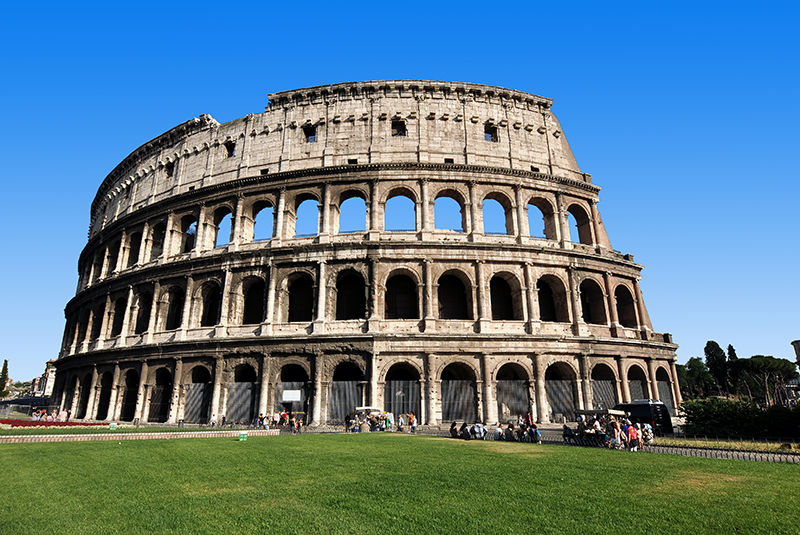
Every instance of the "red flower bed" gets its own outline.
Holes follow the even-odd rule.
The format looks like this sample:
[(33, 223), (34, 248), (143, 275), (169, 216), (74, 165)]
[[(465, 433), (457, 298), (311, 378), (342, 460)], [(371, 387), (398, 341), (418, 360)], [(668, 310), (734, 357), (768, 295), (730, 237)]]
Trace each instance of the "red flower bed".
[(107, 423), (93, 423), (71, 422), (61, 422), (33, 421), (13, 419), (0, 419), (0, 424), (8, 424), (12, 427), (56, 427), (85, 426), (106, 425), (110, 425)]

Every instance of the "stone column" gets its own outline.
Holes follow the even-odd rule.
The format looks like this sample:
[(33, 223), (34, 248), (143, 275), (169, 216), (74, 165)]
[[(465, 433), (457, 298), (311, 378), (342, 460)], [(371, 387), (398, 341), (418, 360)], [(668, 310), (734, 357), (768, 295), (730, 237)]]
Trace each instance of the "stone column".
[(487, 354), (481, 354), (482, 365), (483, 385), (484, 389), (483, 393), (484, 403), (484, 423), (489, 424), (498, 422), (498, 416), (497, 405), (494, 393), (496, 389), (496, 381), (492, 375), (491, 365), (493, 360)]
[(633, 280), (636, 303), (636, 309), (638, 325), (645, 335), (645, 339), (647, 339), (647, 331), (652, 331), (652, 327), (644, 303), (640, 283), (640, 278), (636, 278)]
[(314, 389), (312, 409), (312, 420), (311, 425), (316, 426), (321, 426), (324, 422), (321, 412), (322, 400), (322, 378), (324, 371), (324, 356), (321, 354), (315, 354), (314, 371), (314, 375), (313, 379), (314, 383)]
[(421, 231), (421, 235), (423, 240), (429, 239), (431, 230), (429, 208), (428, 179), (420, 179), (420, 196), (418, 214), (418, 230)]
[(424, 307), (424, 331), (431, 331), (435, 330), (435, 321), (433, 313), (433, 286), (432, 261), (428, 259), (423, 261), (424, 273), (424, 293), (423, 297)]
[(226, 333), (226, 327), (228, 323), (230, 311), (231, 277), (232, 279), (230, 268), (226, 266), (223, 270), (223, 285), (221, 299), (221, 307), (220, 320), (215, 330), (215, 337), (224, 337)]
[[(212, 221), (208, 223), (208, 209), (203, 201), (200, 205), (198, 217), (194, 251), (200, 252), (207, 250), (214, 250), (216, 243), (216, 226), (214, 223), (212, 213)], [(206, 243), (210, 232), (212, 243), (208, 244)], [(213, 227), (213, 231), (210, 231), (209, 227)]]
[(128, 286), (128, 292), (125, 311), (122, 325), (120, 335), (119, 346), (126, 346), (126, 341), (129, 331), (129, 325), (132, 312), (132, 306), (134, 295), (133, 286)]
[(476, 234), (481, 235), (485, 234), (485, 229), (481, 223), (482, 217), (481, 204), (477, 199), (476, 185), (474, 181), (468, 181), (469, 195), (469, 200), (470, 204), (469, 209), (469, 217), (465, 217), (465, 223), (469, 223), (470, 227), (463, 230), (474, 239)]
[(173, 368), (173, 386), (167, 423), (175, 423), (180, 419), (182, 419), (181, 410), (182, 370), (183, 365), (182, 360), (179, 356), (175, 361)]
[(111, 298), (110, 293), (106, 295), (106, 301), (104, 311), (102, 318), (100, 332), (99, 330), (98, 342), (102, 343), (106, 340), (108, 331), (108, 323), (109, 317), (113, 314), (113, 310)]
[(194, 291), (194, 279), (191, 274), (186, 276), (184, 302), (178, 339), (182, 340), (186, 338), (186, 334), (189, 327), (189, 323), (191, 316), (191, 311), (193, 307), (194, 297), (193, 295)]
[(318, 243), (329, 243), (331, 231), (330, 228), (331, 224), (330, 217), (330, 182), (326, 181), (323, 185), (323, 199), (320, 208), (320, 231), (318, 234)]
[(564, 204), (562, 196), (560, 193), (556, 193), (556, 216), (558, 224), (557, 226), (560, 233), (561, 248), (568, 248), (567, 244), (571, 242), (569, 224), (567, 213), (563, 205)]
[(524, 267), (524, 272), (526, 288), (526, 294), (528, 306), (528, 320), (529, 332), (532, 334), (538, 332), (540, 323), (537, 282), (533, 266), (531, 262), (525, 262)]
[(121, 390), (124, 390), (124, 386), (120, 384), (120, 368), (119, 363), (115, 363), (112, 381), (112, 387), (107, 418), (107, 420), (115, 421), (119, 419), (122, 399), (120, 394)]
[(259, 404), (259, 414), (267, 414), (269, 387), (271, 360), (268, 355), (262, 355), (262, 359), (260, 383)]
[(682, 396), (681, 394), (676, 365), (676, 363), (674, 360), (670, 362), (671, 374), (671, 383), (673, 391), (674, 400), (676, 408), (682, 404)]
[(537, 410), (536, 419), (537, 423), (549, 423), (550, 419), (547, 410), (546, 391), (545, 376), (546, 368), (543, 355), (538, 354), (533, 355), (534, 362), (536, 393), (536, 400)]
[(628, 403), (631, 401), (631, 397), (627, 377), (626, 371), (627, 367), (627, 359), (624, 357), (620, 357), (617, 361), (622, 390), (622, 403)]
[(173, 234), (175, 233), (174, 226), (174, 212), (170, 211), (167, 218), (165, 234), (163, 248), (162, 259), (165, 259), (169, 257), (174, 253), (172, 251), (174, 238)]
[(604, 277), (608, 302), (608, 306), (611, 322), (611, 336), (616, 337), (619, 335), (618, 329), (621, 328), (619, 321), (616, 304), (616, 299), (614, 293), (614, 289), (612, 285), (611, 272), (605, 272)]
[(583, 396), (584, 404), (582, 409), (593, 410), (593, 391), (591, 382), (590, 365), (589, 357), (585, 354), (581, 354), (579, 358), (580, 362), (580, 368), (583, 387)]
[(601, 242), (600, 218), (599, 213), (597, 207), (597, 200), (593, 198), (590, 202), (592, 223), (593, 237), (593, 243), (595, 246), (606, 247)]
[(128, 260), (129, 252), (129, 241), (127, 238), (127, 229), (123, 228), (121, 232), (120, 241), (120, 249), (118, 255), (117, 264), (114, 270), (115, 272), (119, 272), (126, 268)]
[(211, 410), (210, 412), (212, 416), (216, 416), (218, 422), (221, 422), (222, 414), (219, 414), (220, 406), (220, 398), (223, 376), (223, 370), (224, 362), (222, 357), (215, 357), (214, 376), (214, 380), (212, 394)]
[(523, 198), (523, 189), (521, 185), (515, 185), (515, 191), (516, 213), (515, 232), (518, 243), (524, 243), (530, 236), (530, 224), (527, 217), (526, 210), (527, 206)]
[(369, 405), (373, 407), (377, 407), (378, 399), (377, 391), (378, 387), (378, 367), (377, 362), (378, 356), (377, 352), (374, 352), (370, 358), (370, 364), (369, 387), (370, 391), (369, 396)]
[(581, 336), (582, 332), (586, 330), (585, 325), (583, 321), (581, 308), (579, 287), (576, 280), (577, 275), (574, 268), (571, 265), (567, 270), (569, 282), (570, 301), (573, 333), (577, 336)]
[(87, 403), (86, 413), (83, 419), (86, 420), (94, 420), (94, 412), (96, 405), (98, 393), (97, 382), (98, 378), (98, 374), (96, 365), (92, 365), (92, 375)]
[(369, 240), (378, 240), (380, 236), (380, 231), (383, 230), (383, 226), (379, 217), (380, 208), (380, 204), (378, 196), (378, 180), (372, 180), (370, 184), (370, 209), (367, 232)]
[(147, 377), (148, 373), (148, 365), (147, 361), (143, 361), (140, 370), (140, 376), (137, 396), (137, 400), (134, 415), (134, 419), (138, 418), (140, 422), (143, 421), (143, 416), (145, 401)]
[(268, 283), (267, 292), (266, 313), (261, 331), (261, 335), (272, 335), (273, 331), (273, 324), (275, 320), (276, 281), (276, 269), (270, 258), (270, 263), (268, 267)]
[(146, 220), (143, 225), (141, 242), (140, 244), (139, 255), (136, 264), (141, 265), (148, 262), (152, 248), (152, 238), (150, 235), (150, 225)]
[(659, 399), (660, 396), (658, 390), (657, 385), (655, 363), (652, 358), (647, 358), (648, 376), (648, 386), (650, 393), (650, 399)]
[[(436, 378), (436, 358), (435, 354), (425, 353), (425, 371), (426, 375), (425, 379), (427, 399), (427, 416), (426, 425), (437, 425), (436, 410), (436, 394), (437, 386), (439, 382)], [(422, 415), (415, 415), (419, 417)]]
[(234, 214), (232, 215), (231, 222), (233, 227), (232, 229), (232, 237), (231, 242), (234, 250), (238, 250), (239, 246), (244, 242), (244, 238), (243, 234), (244, 224), (247, 218), (246, 214), (244, 212), (244, 196), (240, 194), (237, 197), (237, 201)]
[(286, 188), (282, 187), (279, 191), (277, 206), (275, 217), (274, 233), (274, 237), (269, 244), (273, 247), (280, 246), (285, 234), (285, 211), (286, 209), (285, 204)]
[(477, 309), (478, 323), (480, 332), (484, 332), (488, 329), (488, 325), (492, 319), (491, 303), (487, 303), (487, 298), (484, 261), (478, 260), (476, 263), (476, 289), (475, 293), (477, 302)]
[(81, 397), (80, 377), (81, 373), (77, 375), (74, 382), (73, 393), (69, 410), (69, 418), (75, 418), (78, 405), (79, 401)]
[(155, 280), (150, 314), (144, 342), (146, 344), (152, 343), (157, 321), (157, 317), (160, 298), (159, 294), (160, 292), (160, 283)]
[(314, 321), (313, 332), (316, 334), (325, 332), (326, 320), (326, 290), (327, 284), (326, 265), (326, 261), (322, 260), (318, 262), (317, 293), (316, 313)]

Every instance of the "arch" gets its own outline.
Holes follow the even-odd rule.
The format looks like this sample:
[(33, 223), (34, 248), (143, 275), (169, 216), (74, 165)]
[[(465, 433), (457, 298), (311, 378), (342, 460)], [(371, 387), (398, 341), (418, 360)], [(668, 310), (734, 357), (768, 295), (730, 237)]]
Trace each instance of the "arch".
[(142, 232), (134, 232), (129, 235), (128, 242), (128, 254), (127, 263), (125, 267), (128, 268), (135, 266), (138, 262), (141, 248), (142, 236)]
[(172, 374), (166, 367), (162, 367), (155, 370), (155, 384), (151, 387), (150, 402), (150, 406), (148, 414), (148, 422), (166, 422), (168, 418), (171, 400), (172, 388)]
[(593, 245), (591, 226), (591, 222), (586, 212), (582, 206), (578, 204), (571, 204), (567, 209), (568, 217), (571, 216), (570, 227), (570, 239), (574, 242), (589, 245)]
[(615, 297), (617, 312), (617, 316), (621, 325), (628, 328), (637, 328), (637, 323), (635, 305), (631, 293), (625, 285), (621, 284), (615, 288)]
[(415, 196), (410, 191), (404, 190), (394, 190), (386, 200), (384, 214), (384, 229), (387, 231), (417, 231), (416, 214), (416, 207)]
[(77, 336), (76, 343), (79, 344), (83, 343), (86, 339), (88, 332), (88, 328), (92, 312), (92, 309), (86, 309), (80, 314), (79, 319)]
[(647, 387), (647, 378), (646, 374), (642, 368), (636, 364), (632, 364), (627, 371), (627, 377), (631, 401), (642, 399), (649, 399), (649, 391)]
[(450, 364), (443, 369), (440, 376), (441, 380), (441, 398), (442, 422), (461, 421), (469, 423), (477, 422), (477, 391), (474, 371), (464, 363), (457, 362)]
[(579, 287), (582, 317), (583, 321), (588, 324), (596, 324), (603, 325), (607, 324), (605, 308), (605, 296), (603, 291), (598, 283), (592, 279), (587, 278), (581, 282)]
[(214, 221), (215, 233), (214, 248), (227, 246), (232, 240), (233, 225), (232, 224), (233, 214), (231, 209), (226, 206), (217, 209), (214, 213)]
[(314, 304), (314, 283), (312, 277), (305, 273), (296, 273), (290, 280), (288, 286), (289, 299), (288, 308), (288, 322), (308, 322), (313, 320)]
[(234, 368), (233, 379), (227, 386), (227, 401), (226, 410), (227, 420), (233, 423), (244, 423), (249, 424), (253, 418), (256, 393), (257, 377), (256, 371), (251, 364), (243, 363), (238, 365)]
[(180, 328), (182, 323), (182, 319), (185, 297), (183, 289), (172, 285), (166, 293), (167, 301), (166, 313), (163, 322), (164, 330), (174, 330)]
[(412, 413), (419, 416), (421, 409), (421, 399), (420, 376), (419, 371), (409, 363), (402, 362), (393, 364), (386, 373), (384, 388), (384, 410), (395, 415)]
[(501, 422), (516, 421), (518, 416), (523, 416), (530, 412), (529, 378), (527, 373), (523, 367), (515, 363), (506, 363), (499, 368), (496, 377), (496, 395), (498, 420)]
[(100, 390), (95, 419), (98, 420), (104, 420), (108, 419), (109, 415), (108, 413), (110, 404), (113, 382), (113, 375), (110, 371), (106, 371), (101, 375), (99, 380)]
[(114, 303), (113, 322), (112, 321), (111, 338), (116, 337), (122, 334), (127, 334), (122, 332), (123, 325), (125, 317), (125, 313), (127, 308), (127, 297), (124, 296), (117, 299)]
[(108, 260), (107, 265), (106, 276), (110, 275), (118, 269), (118, 263), (121, 244), (121, 240), (116, 240), (108, 249)]
[(564, 323), (569, 322), (569, 316), (566, 291), (564, 284), (561, 279), (554, 275), (544, 275), (537, 282), (537, 290), (539, 306), (539, 313), (540, 321), (547, 322), (560, 322)]
[(183, 418), (185, 422), (192, 423), (207, 423), (209, 420), (209, 413), (213, 391), (213, 387), (210, 370), (206, 366), (199, 364), (192, 368), (190, 374), (190, 383), (183, 385), (185, 392), (184, 414)]
[[(527, 206), (527, 212), (530, 236), (543, 238), (553, 240), (557, 239), (555, 212), (551, 203), (546, 199), (539, 197), (534, 197), (529, 200)], [(537, 222), (540, 216), (544, 227), (540, 229), (537, 224)]]
[(162, 222), (158, 222), (153, 227), (151, 233), (151, 240), (150, 261), (156, 260), (158, 258), (164, 253), (164, 245), (166, 234), (166, 225)]
[(257, 382), (257, 375), (255, 370), (252, 365), (248, 364), (240, 364), (235, 367), (234, 372), (234, 382), (238, 383), (245, 382)]
[(466, 226), (466, 216), (463, 201), (459, 201), (460, 195), (456, 196), (455, 192), (447, 190), (440, 193), (436, 198), (434, 202), (434, 228), (437, 230), (450, 230), (458, 232), (465, 232)]
[(134, 370), (128, 370), (124, 376), (124, 386), (122, 396), (122, 403), (120, 411), (120, 420), (125, 421), (132, 421), (134, 418), (137, 401), (139, 384), (140, 380), (139, 373)]
[(244, 281), (242, 286), (244, 303), (242, 319), (242, 324), (247, 325), (260, 324), (264, 319), (265, 287), (266, 289), (265, 281), (259, 277), (250, 277)]
[(597, 363), (592, 369), (590, 378), (592, 390), (592, 409), (597, 410), (612, 409), (618, 402), (616, 384), (616, 377), (613, 371), (607, 364), (601, 363)]
[(386, 284), (384, 319), (420, 319), (420, 314), (418, 303), (418, 285), (412, 278), (405, 274), (399, 273), (390, 275)]
[(274, 237), (274, 224), (275, 214), (274, 207), (270, 201), (258, 201), (253, 204), (252, 216), (253, 222), (253, 232), (252, 241), (258, 241), (269, 240)]
[(183, 217), (180, 222), (181, 240), (180, 253), (188, 253), (195, 249), (196, 244), (198, 221), (196, 217), (192, 214)]
[(87, 372), (80, 381), (79, 389), (80, 395), (75, 416), (76, 419), (82, 419), (91, 417), (87, 413), (88, 405), (91, 393), (92, 374)]
[(471, 300), (467, 288), (471, 288), (471, 285), (465, 284), (461, 277), (465, 276), (462, 273), (456, 271), (443, 274), (438, 280), (437, 286), (438, 310), (440, 319), (449, 319), (468, 320), (472, 319)]
[(138, 335), (142, 334), (147, 331), (150, 319), (152, 304), (152, 295), (150, 292), (142, 290), (136, 295), (136, 305), (137, 309), (136, 316), (135, 334)]
[(290, 363), (281, 367), (279, 378), (275, 385), (275, 405), (274, 409), (277, 411), (285, 411), (289, 413), (300, 413), (304, 415), (308, 413), (309, 391), (309, 376), (306, 370), (300, 364)]
[(672, 390), (672, 382), (670, 378), (669, 372), (659, 365), (655, 375), (659, 398), (665, 405), (672, 416), (676, 415), (675, 406)]
[(510, 235), (514, 234), (513, 221), (513, 206), (509, 199), (503, 194), (496, 192), (492, 192), (485, 197), (482, 204), (483, 230), (484, 234), (489, 234)]
[(217, 325), (220, 321), (221, 313), (221, 290), (219, 284), (215, 282), (210, 282), (203, 285), (201, 290), (202, 304), (201, 318), (200, 325), (204, 327)]
[(294, 228), (294, 237), (298, 238), (316, 236), (319, 231), (319, 203), (316, 198), (307, 196), (298, 196), (295, 209)]
[(552, 363), (546, 370), (545, 375), (545, 387), (546, 395), (550, 408), (550, 422), (559, 422), (573, 420), (575, 416), (577, 393), (576, 375), (574, 369), (566, 363), (562, 362)]
[(336, 320), (345, 320), (362, 319), (366, 317), (366, 288), (363, 277), (357, 272), (353, 270), (344, 270), (338, 274), (336, 286)]
[(338, 223), (338, 234), (362, 232), (366, 232), (367, 212), (365, 198), (361, 192), (355, 191), (349, 191), (342, 195), (340, 199)]
[(492, 320), (498, 321), (509, 320), (518, 320), (522, 319), (522, 310), (520, 298), (520, 288), (518, 280), (513, 275), (506, 273), (500, 273), (492, 277), (489, 284), (491, 305)]
[(357, 364), (351, 361), (343, 361), (337, 365), (334, 371), (330, 388), (328, 417), (330, 423), (339, 423), (344, 421), (347, 414), (363, 404), (364, 374)]
[(93, 341), (99, 339), (102, 333), (102, 327), (103, 317), (106, 311), (105, 308), (105, 302), (101, 302), (95, 306), (95, 307), (92, 311), (92, 327), (89, 339)]

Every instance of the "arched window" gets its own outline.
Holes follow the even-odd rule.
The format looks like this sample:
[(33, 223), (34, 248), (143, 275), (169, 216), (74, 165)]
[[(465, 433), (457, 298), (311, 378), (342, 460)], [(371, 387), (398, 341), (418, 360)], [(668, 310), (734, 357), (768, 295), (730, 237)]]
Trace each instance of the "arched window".
[(455, 319), (466, 320), (471, 319), (471, 314), (468, 305), (469, 301), (467, 295), (467, 291), (463, 282), (457, 276), (447, 274), (440, 277), (438, 284), (438, 292), (439, 314), (439, 319)]
[(385, 307), (385, 319), (419, 319), (419, 313), (417, 293), (417, 285), (411, 278), (406, 275), (399, 274), (393, 276), (388, 279), (386, 284)]
[(274, 210), (272, 205), (268, 202), (264, 201), (260, 201), (255, 203), (253, 207), (253, 224), (254, 226), (253, 241), (271, 240), (274, 235)]
[(102, 328), (102, 320), (105, 313), (105, 303), (101, 303), (94, 309), (92, 321), (91, 340), (96, 340), (100, 337)]
[(537, 283), (537, 287), (540, 317), (540, 321), (547, 322), (569, 322), (569, 315), (567, 306), (566, 293), (563, 283), (555, 276), (549, 275), (541, 278)]
[(121, 243), (118, 239), (111, 246), (108, 251), (107, 276), (117, 270)]
[(172, 330), (177, 329), (181, 326), (184, 303), (184, 293), (182, 289), (175, 287), (171, 287), (167, 295), (168, 297), (168, 306), (164, 330)]
[(172, 374), (165, 368), (159, 368), (155, 374), (155, 383), (151, 388), (148, 421), (153, 422), (166, 422), (169, 414), (169, 409), (171, 401), (172, 385)]
[(632, 365), (628, 370), (627, 376), (630, 396), (631, 400), (649, 399), (649, 390), (647, 386), (647, 378), (642, 368), (636, 365)]
[(305, 237), (316, 236), (318, 233), (319, 211), (319, 202), (315, 199), (305, 199), (297, 206), (295, 226), (295, 237)]
[(484, 234), (491, 234), (508, 235), (513, 233), (513, 223), (511, 216), (510, 206), (504, 206), (502, 202), (508, 202), (503, 197), (488, 196), (483, 202), (483, 224)]
[(127, 263), (126, 267), (130, 268), (137, 264), (140, 252), (142, 236), (141, 232), (135, 232), (130, 235), (129, 240), (129, 249)]
[(446, 195), (442, 195), (434, 201), (434, 215), (435, 229), (440, 230), (451, 230), (461, 232), (465, 231), (464, 219), (461, 204), (454, 198)]
[(202, 291), (202, 300), (201, 326), (213, 326), (218, 325), (220, 318), (221, 292), (219, 286), (215, 284), (207, 284)]
[(197, 220), (192, 214), (181, 218), (181, 246), (180, 253), (187, 253), (193, 250), (196, 244), (197, 226)]
[(630, 328), (637, 328), (637, 321), (634, 301), (630, 292), (624, 285), (618, 285), (615, 290), (615, 296), (618, 319), (621, 325)]
[(365, 317), (366, 313), (366, 307), (365, 288), (364, 281), (360, 274), (352, 271), (349, 271), (340, 275), (337, 282), (336, 307), (336, 320), (344, 320), (361, 319)]
[(243, 319), (242, 323), (246, 325), (259, 324), (263, 321), (264, 317), (265, 283), (261, 278), (254, 278), (244, 284), (244, 304)]
[(550, 202), (542, 198), (532, 198), (529, 202), (527, 208), (528, 220), (530, 236), (552, 240), (557, 240), (555, 213)]
[(524, 369), (517, 364), (510, 363), (504, 365), (498, 370), (496, 386), (497, 390), (497, 397), (498, 417), (500, 422), (516, 421), (517, 417), (527, 414), (530, 410), (530, 401), (528, 383), (528, 376)]
[(418, 371), (411, 365), (404, 363), (399, 363), (392, 366), (386, 374), (384, 389), (384, 409), (396, 415), (412, 413), (418, 415), (420, 414), (420, 376)]
[(289, 295), (288, 322), (307, 322), (313, 320), (314, 300), (314, 295), (313, 280), (309, 275), (301, 274), (292, 280), (289, 284)]
[(115, 301), (114, 308), (114, 314), (111, 333), (111, 337), (115, 337), (121, 335), (127, 304), (127, 297), (120, 297)]
[(410, 197), (402, 194), (398, 194), (388, 199), (385, 206), (384, 228), (388, 231), (416, 231), (416, 204)]
[(545, 373), (545, 391), (548, 402), (550, 406), (550, 421), (554, 422), (569, 421), (574, 420), (577, 395), (576, 375), (573, 369), (566, 363), (561, 362), (552, 364), (548, 367)]
[(224, 207), (217, 210), (214, 215), (215, 233), (215, 247), (222, 247), (227, 245), (230, 243), (232, 235), (232, 213), (228, 208)]
[(247, 364), (241, 364), (236, 367), (234, 371), (234, 382), (238, 383), (247, 382), (257, 382), (257, 375), (255, 369), (251, 366)]
[(491, 308), (493, 320), (513, 320), (520, 319), (515, 313), (514, 306), (514, 302), (511, 288), (508, 282), (499, 276), (494, 276), (490, 281)]
[(340, 205), (339, 224), (339, 233), (345, 233), (364, 232), (366, 229), (366, 204), (364, 199), (357, 196), (345, 199)]
[(597, 410), (609, 409), (614, 407), (617, 403), (616, 388), (616, 379), (614, 373), (607, 365), (601, 363), (594, 366), (591, 373), (592, 399), (592, 409)]
[(153, 227), (151, 234), (152, 243), (151, 248), (150, 261), (157, 259), (163, 254), (163, 250), (166, 233), (166, 226), (160, 222)]
[(477, 421), (477, 392), (474, 372), (467, 365), (460, 363), (454, 363), (448, 365), (441, 373), (441, 399), (442, 417), (444, 422), (457, 421), (464, 421), (469, 423)]
[(143, 291), (137, 295), (137, 318), (134, 332), (138, 335), (144, 333), (148, 328), (150, 318), (152, 303), (152, 296), (149, 292)]
[(590, 324), (606, 324), (606, 317), (604, 301), (605, 301), (603, 292), (597, 282), (590, 279), (586, 279), (579, 285), (582, 316), (584, 322)]
[(567, 209), (570, 223), (570, 238), (572, 242), (590, 245), (593, 243), (591, 229), (591, 224), (588, 216), (585, 210), (580, 205), (574, 204)]

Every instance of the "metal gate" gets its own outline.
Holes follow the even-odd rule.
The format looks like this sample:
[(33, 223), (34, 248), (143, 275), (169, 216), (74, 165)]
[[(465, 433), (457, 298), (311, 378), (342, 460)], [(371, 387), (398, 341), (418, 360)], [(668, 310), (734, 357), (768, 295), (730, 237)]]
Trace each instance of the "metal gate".
[(208, 413), (213, 389), (213, 385), (209, 383), (190, 383), (185, 386), (186, 391), (186, 395), (184, 413), (184, 421), (188, 423), (207, 423), (209, 419)]
[(629, 389), (631, 401), (639, 399), (646, 399), (650, 396), (646, 396), (645, 393), (644, 382), (639, 380), (629, 380)]
[(125, 421), (131, 421), (134, 419), (138, 394), (138, 388), (129, 387), (125, 387), (123, 394), (123, 397), (120, 415), (120, 420)]
[(386, 381), (384, 393), (384, 409), (396, 415), (412, 413), (416, 415), (420, 414), (420, 385), (419, 381), (411, 380), (404, 381), (400, 380), (397, 381)]
[(356, 407), (361, 405), (362, 398), (361, 394), (362, 386), (360, 381), (333, 381), (331, 385), (329, 403), (328, 419), (330, 423), (339, 423), (344, 422), (346, 415), (355, 410)]
[(596, 410), (611, 409), (617, 404), (616, 395), (616, 388), (615, 381), (607, 380), (591, 380), (593, 398), (592, 401), (592, 409)]
[(102, 385), (95, 416), (96, 420), (105, 420), (109, 417), (108, 412), (110, 402), (111, 394), (111, 386), (110, 382), (107, 384)]
[(657, 381), (658, 392), (661, 400), (667, 408), (671, 416), (675, 416), (674, 404), (672, 394), (672, 389), (669, 381)]
[(444, 423), (458, 420), (462, 420), (469, 423), (473, 423), (477, 421), (477, 399), (475, 382), (467, 380), (443, 380), (441, 383), (442, 405), (442, 419)]
[[(294, 412), (307, 413), (307, 402), (308, 398), (306, 382), (278, 382), (275, 386), (275, 409), (278, 411), (287, 410), (289, 413)], [(299, 392), (299, 400), (292, 394)], [(285, 396), (283, 392), (290, 391), (293, 392)]]
[(228, 384), (227, 393), (227, 400), (226, 417), (228, 422), (235, 423), (243, 423), (250, 424), (253, 418), (253, 407), (255, 399), (256, 387), (256, 382), (237, 382)]
[(527, 381), (523, 380), (497, 380), (497, 395), (498, 417), (499, 421), (504, 422), (511, 420), (515, 421), (519, 415), (525, 416), (530, 410), (529, 403), (529, 394)]
[(168, 417), (171, 393), (172, 389), (172, 385), (153, 385), (150, 400), (150, 409), (148, 415), (148, 422), (166, 422)]
[(551, 410), (551, 421), (559, 422), (562, 417), (567, 421), (575, 419), (575, 403), (573, 385), (573, 381), (555, 380), (545, 380), (545, 388), (547, 397)]

